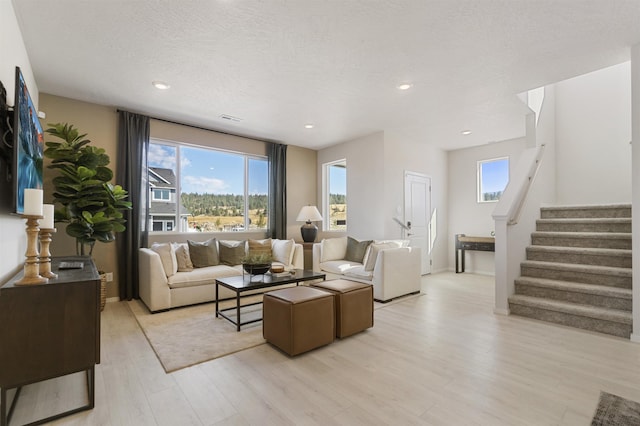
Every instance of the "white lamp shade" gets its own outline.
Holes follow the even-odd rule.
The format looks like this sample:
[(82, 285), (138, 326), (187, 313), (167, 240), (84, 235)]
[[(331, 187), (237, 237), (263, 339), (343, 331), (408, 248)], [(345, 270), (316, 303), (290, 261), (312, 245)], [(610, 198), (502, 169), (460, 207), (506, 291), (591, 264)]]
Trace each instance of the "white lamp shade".
[(309, 205), (302, 207), (297, 217), (296, 221), (302, 222), (311, 221), (322, 221), (323, 219), (321, 215), (316, 206)]

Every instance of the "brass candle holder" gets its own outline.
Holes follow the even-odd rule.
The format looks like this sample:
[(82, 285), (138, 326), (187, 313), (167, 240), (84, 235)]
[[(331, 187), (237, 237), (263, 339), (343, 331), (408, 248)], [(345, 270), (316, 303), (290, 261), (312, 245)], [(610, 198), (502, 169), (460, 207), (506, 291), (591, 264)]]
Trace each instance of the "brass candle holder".
[(39, 232), (40, 246), (39, 269), (39, 273), (42, 277), (49, 278), (57, 278), (58, 275), (51, 271), (51, 254), (49, 248), (52, 240), (51, 238), (52, 234), (56, 232), (56, 228), (41, 228)]
[(38, 245), (39, 225), (38, 220), (43, 218), (43, 216), (35, 215), (23, 215), (22, 217), (26, 219), (27, 249), (25, 254), (26, 258), (23, 277), (14, 284), (18, 285), (40, 284), (48, 282), (48, 278), (42, 277), (39, 273), (39, 256)]

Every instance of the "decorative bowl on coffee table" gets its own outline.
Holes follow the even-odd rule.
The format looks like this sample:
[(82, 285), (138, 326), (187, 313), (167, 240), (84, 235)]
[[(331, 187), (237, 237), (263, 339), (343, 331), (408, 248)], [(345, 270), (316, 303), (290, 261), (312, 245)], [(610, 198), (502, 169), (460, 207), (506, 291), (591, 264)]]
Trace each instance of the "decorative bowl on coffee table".
[(251, 275), (262, 275), (269, 271), (270, 267), (271, 269), (271, 264), (250, 264), (244, 263), (243, 266), (244, 271)]

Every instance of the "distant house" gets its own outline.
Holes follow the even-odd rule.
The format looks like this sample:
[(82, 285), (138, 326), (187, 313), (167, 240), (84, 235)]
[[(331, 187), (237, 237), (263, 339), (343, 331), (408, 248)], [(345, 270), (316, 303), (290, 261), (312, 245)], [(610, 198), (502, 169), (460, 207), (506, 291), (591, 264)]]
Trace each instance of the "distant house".
[[(150, 230), (155, 231), (172, 231), (176, 230), (177, 205), (176, 200), (176, 177), (172, 169), (149, 167), (149, 198), (150, 206), (149, 213), (151, 226)], [(179, 222), (178, 231), (186, 231), (190, 214), (183, 205), (179, 205)]]

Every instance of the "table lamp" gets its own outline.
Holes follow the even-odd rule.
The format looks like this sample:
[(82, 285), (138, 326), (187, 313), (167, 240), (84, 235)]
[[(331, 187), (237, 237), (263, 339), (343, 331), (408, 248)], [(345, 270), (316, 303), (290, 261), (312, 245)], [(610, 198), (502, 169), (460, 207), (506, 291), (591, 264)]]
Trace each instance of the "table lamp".
[(296, 221), (303, 222), (307, 222), (301, 226), (301, 234), (304, 242), (314, 242), (316, 238), (317, 234), (317, 226), (311, 222), (318, 221), (322, 221), (323, 219), (318, 210), (316, 206), (306, 205), (308, 206), (303, 206), (298, 215)]

